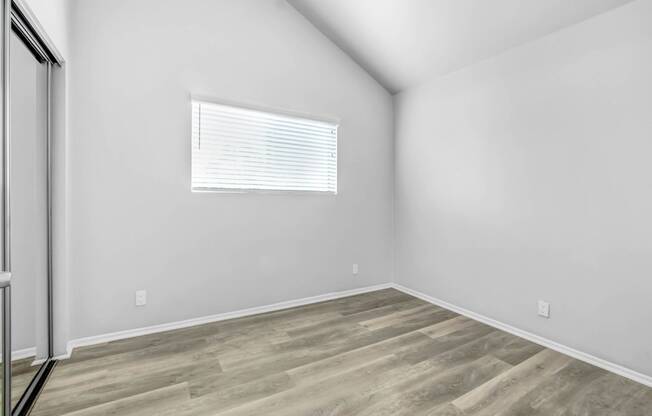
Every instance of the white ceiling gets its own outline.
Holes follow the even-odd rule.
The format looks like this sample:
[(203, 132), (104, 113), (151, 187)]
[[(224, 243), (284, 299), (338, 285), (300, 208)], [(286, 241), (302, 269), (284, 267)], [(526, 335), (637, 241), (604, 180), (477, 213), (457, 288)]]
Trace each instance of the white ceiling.
[(445, 74), (502, 52), (631, 1), (627, 0), (288, 0), (292, 5), (355, 60), (391, 92), (397, 92), (417, 84), (430, 77)]

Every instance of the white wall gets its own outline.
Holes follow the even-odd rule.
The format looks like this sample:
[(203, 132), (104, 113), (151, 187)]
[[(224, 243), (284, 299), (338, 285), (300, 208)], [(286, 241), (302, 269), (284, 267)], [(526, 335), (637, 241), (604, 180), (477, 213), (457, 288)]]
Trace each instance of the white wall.
[[(402, 93), (396, 99), (396, 239), (397, 251), (396, 280), (408, 287), (652, 376), (652, 309), (650, 303), (652, 292), (652, 162), (652, 0), (640, 0), (472, 67)], [(552, 318), (548, 321), (535, 316), (538, 298), (552, 303)]]
[[(141, 327), (391, 281), (392, 259), (393, 116), (392, 99), (379, 85), (284, 1), (272, 0), (81, 0), (73, 3), (71, 114), (70, 179), (70, 251), (72, 338)], [(335, 196), (190, 193), (190, 93), (341, 119), (339, 150), (339, 194)], [(134, 290), (148, 290), (148, 306), (134, 307)], [(352, 263), (360, 263), (360, 276), (352, 277)]]

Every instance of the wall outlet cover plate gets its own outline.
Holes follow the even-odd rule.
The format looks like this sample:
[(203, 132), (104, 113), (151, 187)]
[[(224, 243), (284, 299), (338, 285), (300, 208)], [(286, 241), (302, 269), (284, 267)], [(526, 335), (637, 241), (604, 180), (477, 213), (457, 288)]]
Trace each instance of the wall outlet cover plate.
[(550, 304), (547, 302), (539, 300), (538, 305), (538, 315), (545, 318), (549, 318), (550, 316)]
[(145, 306), (147, 302), (147, 292), (144, 290), (140, 290), (135, 292), (135, 300), (136, 306)]

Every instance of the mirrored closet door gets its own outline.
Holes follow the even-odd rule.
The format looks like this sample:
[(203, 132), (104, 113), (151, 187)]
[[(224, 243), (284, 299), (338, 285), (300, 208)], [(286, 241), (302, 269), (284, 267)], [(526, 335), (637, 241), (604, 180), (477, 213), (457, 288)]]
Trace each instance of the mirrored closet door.
[(12, 30), (10, 49), (11, 53), (10, 68), (10, 127), (11, 145), (10, 149), (11, 229), (12, 304), (12, 408), (16, 404), (34, 378), (40, 365), (48, 358), (48, 307), (47, 292), (48, 270), (48, 244), (47, 151), (48, 73), (48, 64), (39, 61), (21, 38)]
[(2, 387), (0, 416), (23, 416), (28, 414), (56, 363), (54, 358), (53, 292), (52, 226), (53, 166), (52, 158), (53, 70), (61, 77), (63, 60), (23, 0), (0, 0), (2, 18), (2, 67), (2, 140), (0, 208), (2, 212), (0, 220), (0, 287), (2, 291), (2, 306), (0, 318), (2, 325)]

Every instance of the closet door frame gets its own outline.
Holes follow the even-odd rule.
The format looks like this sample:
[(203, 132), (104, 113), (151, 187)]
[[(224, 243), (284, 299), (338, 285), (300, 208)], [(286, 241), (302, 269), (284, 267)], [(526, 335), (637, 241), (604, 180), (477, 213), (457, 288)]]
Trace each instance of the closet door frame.
[[(2, 344), (3, 379), (2, 390), (3, 404), (0, 415), (5, 416), (20, 416), (28, 414), (56, 364), (54, 357), (53, 286), (53, 193), (52, 98), (52, 66), (61, 66), (64, 60), (29, 8), (22, 0), (1, 0), (1, 57), (0, 74), (2, 97), (2, 181), (1, 199), (2, 219), (0, 223), (2, 230), (0, 260), (0, 286), (3, 302), (2, 325)], [(10, 179), (11, 159), (10, 113), (11, 109), (10, 95), (11, 81), (9, 76), (11, 55), (10, 44), (12, 32), (20, 38), (38, 61), (47, 66), (46, 162), (47, 238), (47, 320), (48, 343), (47, 357), (12, 411), (11, 394), (11, 213), (10, 207), (11, 195)]]

